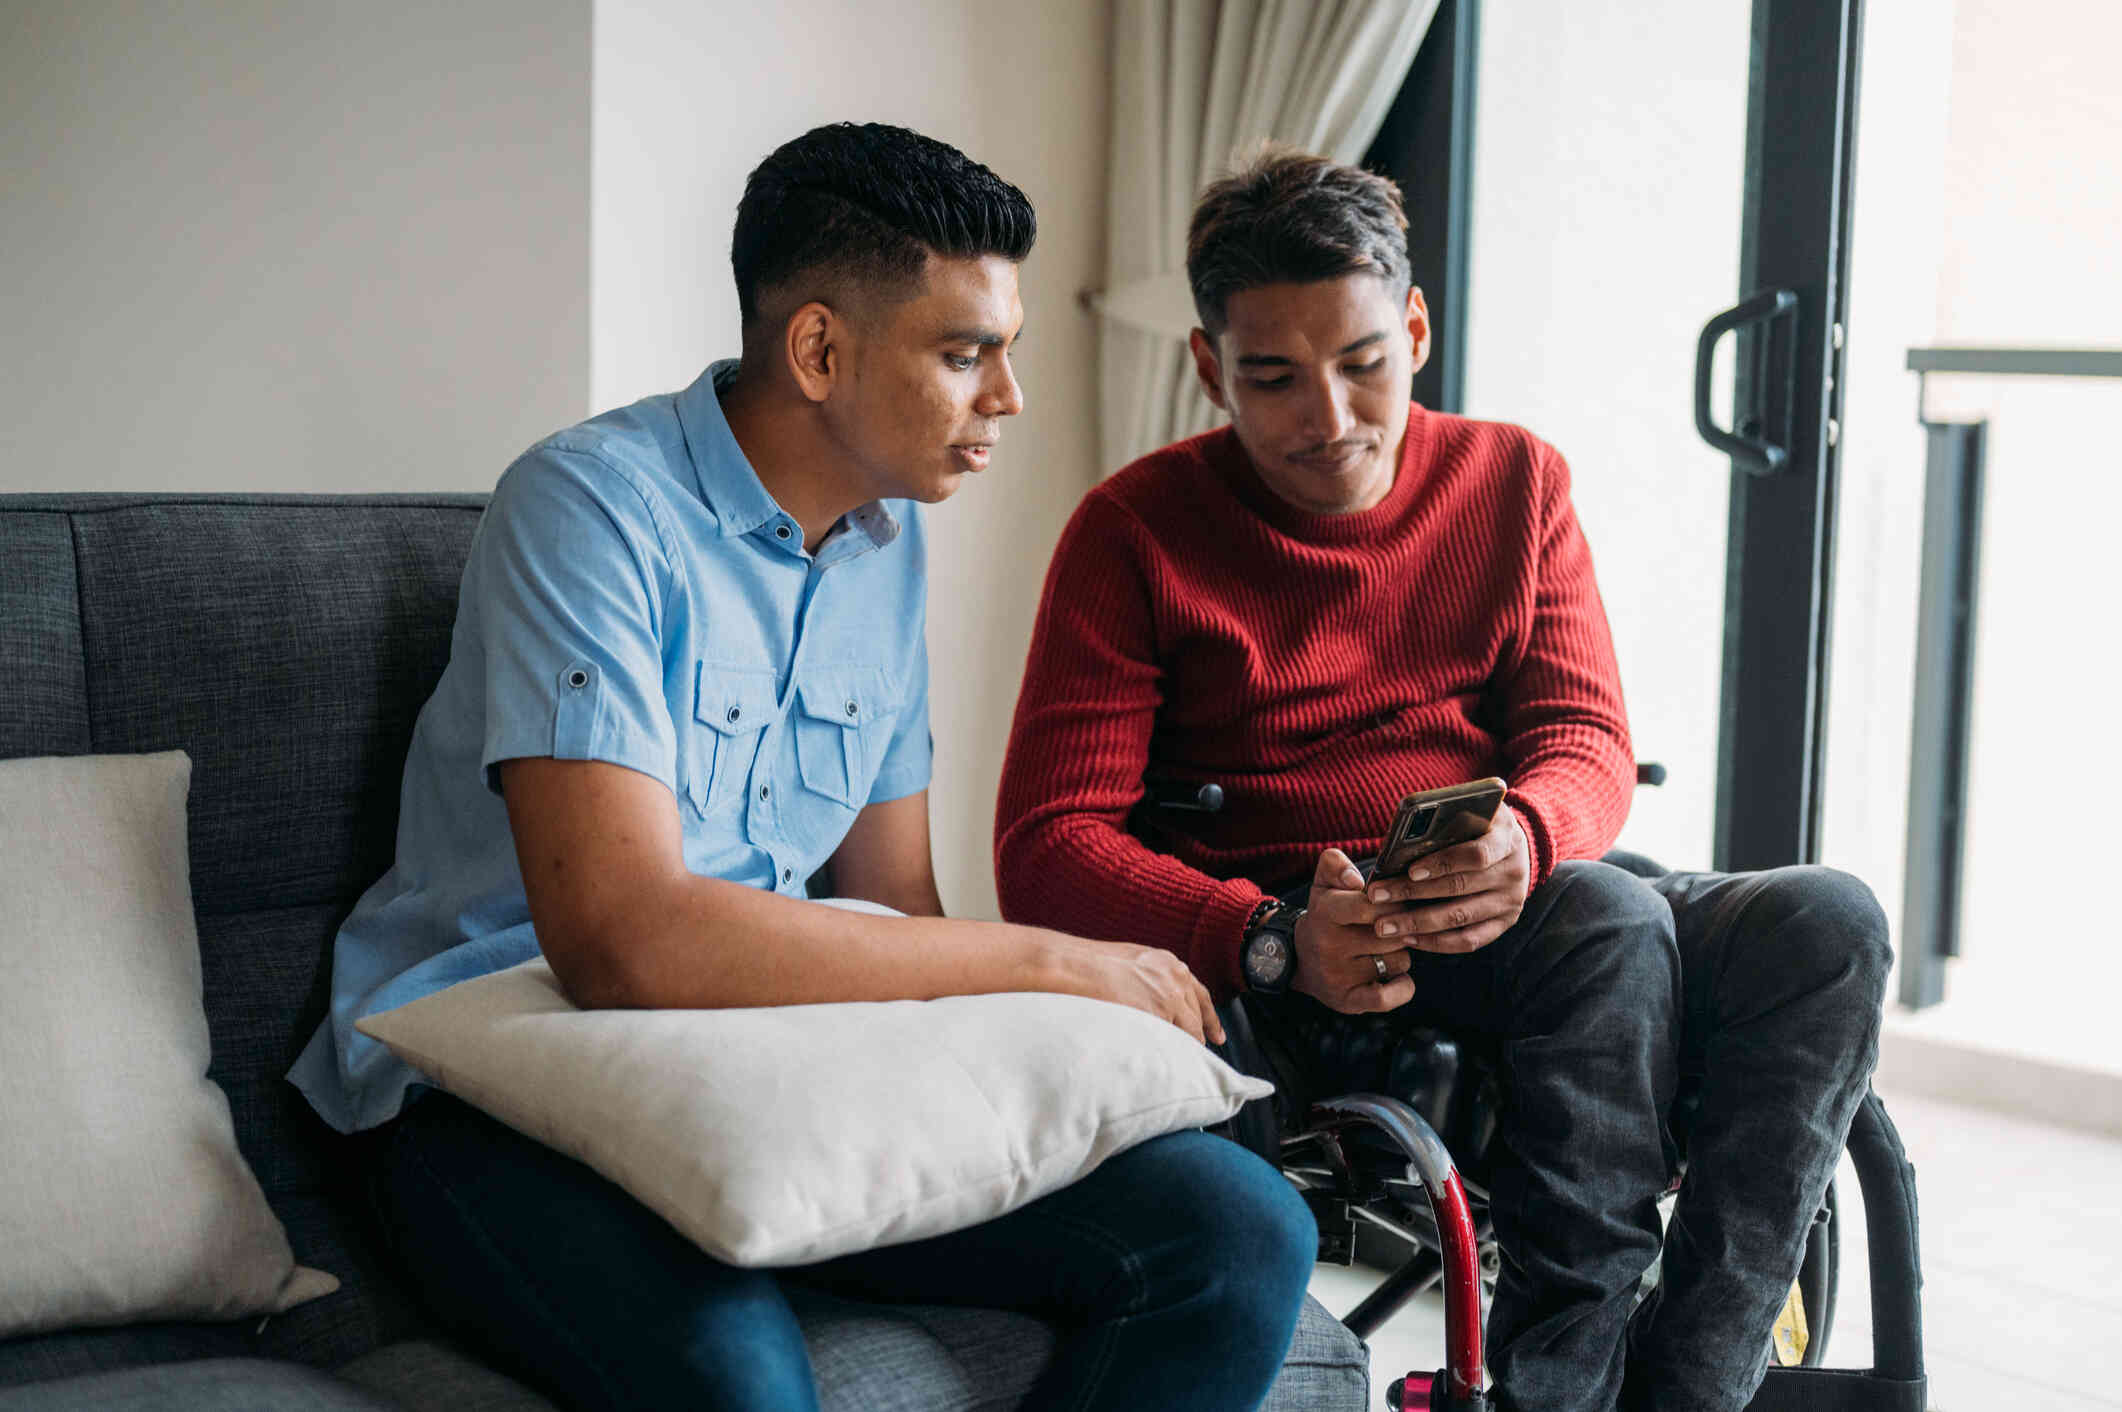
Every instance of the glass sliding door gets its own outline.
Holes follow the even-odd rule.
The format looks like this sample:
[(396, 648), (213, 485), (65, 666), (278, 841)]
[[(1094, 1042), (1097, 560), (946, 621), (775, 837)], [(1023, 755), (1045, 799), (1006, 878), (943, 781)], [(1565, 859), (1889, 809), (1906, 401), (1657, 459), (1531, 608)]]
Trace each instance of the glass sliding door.
[(1815, 855), (1838, 428), (1837, 371), (1848, 328), (1842, 305), (1856, 61), (1857, 0), (1651, 0), (1624, 8), (1523, 0), (1482, 8), (1473, 171), (1466, 411), (1526, 425), (1564, 452), (1615, 632), (1639, 757), (1666, 765), (1666, 785), (1641, 791), (1623, 842), (1678, 867), (1760, 867)]

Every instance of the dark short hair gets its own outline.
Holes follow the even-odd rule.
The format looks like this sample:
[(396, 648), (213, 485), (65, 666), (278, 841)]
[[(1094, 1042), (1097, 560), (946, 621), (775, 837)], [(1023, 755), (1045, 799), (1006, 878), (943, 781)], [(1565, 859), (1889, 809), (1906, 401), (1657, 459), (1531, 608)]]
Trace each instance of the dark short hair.
[(1375, 273), (1402, 292), (1412, 283), (1400, 189), (1385, 177), (1286, 146), (1268, 144), (1236, 170), (1206, 188), (1196, 204), (1188, 234), (1186, 268), (1197, 313), (1210, 334), (1222, 332), (1230, 295), (1267, 284), (1324, 281), (1359, 272)]
[(1023, 192), (955, 148), (907, 129), (883, 124), (837, 123), (813, 129), (776, 149), (750, 174), (736, 216), (731, 255), (742, 321), (748, 326), (757, 318), (761, 294), (809, 277), (881, 288), (890, 298), (913, 292), (929, 252), (956, 257), (997, 256), (1021, 263), (1035, 242), (1037, 218)]

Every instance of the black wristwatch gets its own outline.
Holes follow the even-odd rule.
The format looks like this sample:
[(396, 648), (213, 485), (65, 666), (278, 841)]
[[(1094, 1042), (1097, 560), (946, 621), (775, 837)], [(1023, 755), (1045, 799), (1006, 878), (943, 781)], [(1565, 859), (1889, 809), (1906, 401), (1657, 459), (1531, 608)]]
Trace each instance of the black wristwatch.
[(1305, 914), (1306, 909), (1290, 906), (1274, 899), (1265, 899), (1254, 911), (1246, 926), (1241, 955), (1242, 970), (1249, 988), (1262, 994), (1279, 995), (1287, 990), (1295, 974), (1297, 959), (1295, 936), (1297, 926)]

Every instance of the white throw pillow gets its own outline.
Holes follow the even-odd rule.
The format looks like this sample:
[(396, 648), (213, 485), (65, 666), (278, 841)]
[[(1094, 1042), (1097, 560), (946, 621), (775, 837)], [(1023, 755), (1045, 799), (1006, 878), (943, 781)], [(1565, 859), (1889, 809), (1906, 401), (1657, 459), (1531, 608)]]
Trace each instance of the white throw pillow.
[(296, 1265), (283, 1229), (237, 1148), (226, 1097), (206, 1076), (209, 1042), (189, 881), (186, 807), (191, 766), (183, 752), (0, 761), (0, 1204), (0, 1336), (66, 1327), (154, 1319), (224, 1319), (279, 1312), (338, 1287), (334, 1277)]
[(1272, 1085), (1241, 1075), (1171, 1024), (1122, 1005), (1057, 994), (1019, 993), (913, 1001), (721, 1010), (579, 1011), (566, 1000), (546, 962), (536, 960), (440, 992), (357, 1023), (437, 1084), (524, 1133), (583, 1161), (658, 1213), (712, 1256), (740, 1267), (794, 1265), (967, 1228), (1070, 1184), (1119, 1151), (1161, 1134), (1222, 1121)]

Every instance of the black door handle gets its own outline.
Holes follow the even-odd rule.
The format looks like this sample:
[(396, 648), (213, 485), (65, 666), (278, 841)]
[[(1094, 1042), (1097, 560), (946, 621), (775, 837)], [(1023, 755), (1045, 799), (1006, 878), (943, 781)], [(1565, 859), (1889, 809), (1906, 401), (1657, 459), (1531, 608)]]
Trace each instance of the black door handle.
[[(1799, 302), (1796, 292), (1783, 289), (1763, 290), (1707, 321), (1698, 339), (1694, 392), (1694, 420), (1699, 435), (1714, 448), (1730, 457), (1738, 468), (1761, 476), (1780, 472), (1788, 458), (1788, 448), (1749, 432), (1746, 423), (1760, 424), (1762, 410), (1756, 405), (1750, 418), (1743, 407), (1734, 411), (1741, 429), (1730, 432), (1715, 425), (1710, 408), (1712, 367), (1715, 345), (1724, 334), (1796, 314)], [(1787, 359), (1786, 382), (1795, 382), (1795, 337), (1787, 341), (1792, 357)], [(1791, 406), (1794, 387), (1786, 387), (1783, 406)]]

